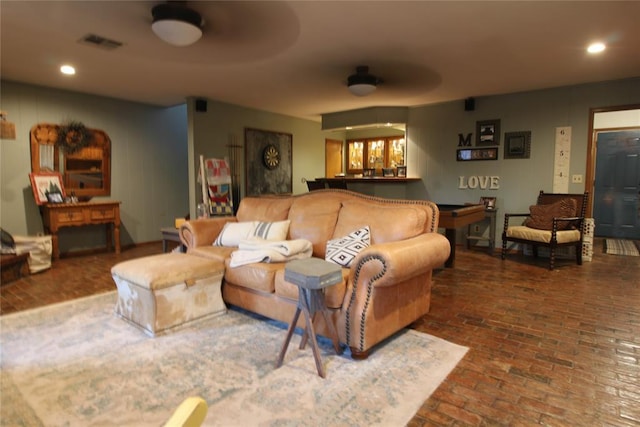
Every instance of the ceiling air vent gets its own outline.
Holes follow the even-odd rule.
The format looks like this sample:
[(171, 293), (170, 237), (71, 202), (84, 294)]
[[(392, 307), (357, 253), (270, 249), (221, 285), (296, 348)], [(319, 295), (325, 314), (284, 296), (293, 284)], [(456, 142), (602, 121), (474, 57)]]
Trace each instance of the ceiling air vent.
[(109, 39), (93, 34), (88, 34), (79, 40), (79, 43), (84, 44), (95, 46), (103, 49), (112, 50), (122, 46), (123, 43), (113, 40)]

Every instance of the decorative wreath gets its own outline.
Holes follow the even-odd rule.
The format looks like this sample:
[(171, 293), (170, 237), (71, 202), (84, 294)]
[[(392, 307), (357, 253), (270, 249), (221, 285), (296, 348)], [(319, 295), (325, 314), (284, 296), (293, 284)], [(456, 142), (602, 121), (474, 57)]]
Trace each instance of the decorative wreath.
[(58, 135), (57, 144), (68, 153), (73, 153), (89, 145), (91, 141), (91, 133), (82, 122), (76, 121), (70, 121), (59, 126)]

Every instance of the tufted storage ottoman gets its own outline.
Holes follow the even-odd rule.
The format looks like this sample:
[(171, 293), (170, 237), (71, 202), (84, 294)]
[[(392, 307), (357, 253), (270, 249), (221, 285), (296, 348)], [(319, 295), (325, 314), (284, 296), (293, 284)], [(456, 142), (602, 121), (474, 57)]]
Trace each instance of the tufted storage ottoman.
[(226, 309), (221, 293), (221, 282), (224, 272), (224, 266), (221, 262), (181, 253), (168, 253), (135, 259), (117, 264), (110, 270), (118, 291), (118, 299), (115, 310), (116, 314), (140, 328), (149, 335), (154, 336), (173, 328), (206, 316), (225, 313)]

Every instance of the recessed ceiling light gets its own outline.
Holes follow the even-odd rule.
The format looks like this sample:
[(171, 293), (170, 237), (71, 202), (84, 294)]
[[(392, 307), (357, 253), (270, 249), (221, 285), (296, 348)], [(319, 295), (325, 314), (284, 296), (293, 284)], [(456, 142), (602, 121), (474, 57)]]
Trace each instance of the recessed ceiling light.
[(60, 68), (60, 70), (63, 74), (68, 75), (74, 75), (75, 73), (76, 72), (74, 67), (70, 65), (63, 65)]
[(597, 53), (604, 51), (606, 47), (605, 44), (598, 42), (594, 43), (593, 43), (588, 46), (587, 51), (592, 54)]

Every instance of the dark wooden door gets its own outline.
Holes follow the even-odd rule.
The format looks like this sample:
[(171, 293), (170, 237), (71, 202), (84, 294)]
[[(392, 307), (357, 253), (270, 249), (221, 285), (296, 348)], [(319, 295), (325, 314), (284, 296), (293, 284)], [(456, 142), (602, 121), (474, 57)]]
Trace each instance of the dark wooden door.
[(606, 237), (633, 239), (640, 239), (640, 130), (622, 130), (620, 131), (602, 131), (597, 134), (597, 149), (594, 194), (594, 204), (595, 236)]

